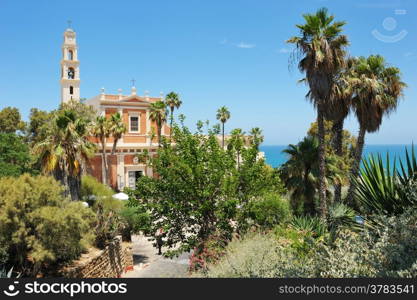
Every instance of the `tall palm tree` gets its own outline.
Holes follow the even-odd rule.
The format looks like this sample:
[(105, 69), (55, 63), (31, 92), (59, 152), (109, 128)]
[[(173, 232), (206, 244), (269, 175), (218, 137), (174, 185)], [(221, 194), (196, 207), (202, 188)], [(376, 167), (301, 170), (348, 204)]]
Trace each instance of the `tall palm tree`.
[(107, 139), (110, 135), (110, 131), (109, 120), (104, 116), (98, 116), (95, 121), (92, 127), (92, 134), (98, 139), (101, 146), (102, 163), (103, 169), (103, 176), (102, 180), (103, 184), (107, 184), (108, 178), (108, 166), (106, 149)]
[(158, 102), (151, 103), (150, 106), (150, 112), (149, 116), (150, 120), (155, 122), (157, 127), (158, 147), (162, 146), (161, 145), (161, 135), (162, 127), (167, 118), (167, 111), (165, 103), (162, 101), (156, 101)]
[(179, 108), (181, 106), (182, 102), (180, 99), (178, 94), (174, 92), (171, 92), (166, 95), (165, 102), (168, 108), (169, 106), (170, 110), (170, 140), (172, 135), (172, 131), (174, 116), (174, 110)]
[[(352, 104), (352, 90), (349, 84), (348, 75), (354, 63), (354, 59), (348, 58), (345, 63), (345, 66), (335, 75), (334, 84), (332, 85), (332, 89), (330, 97), (330, 103), (326, 112), (326, 117), (333, 122), (332, 128), (333, 136), (332, 145), (336, 155), (342, 158), (344, 154), (343, 148), (344, 126), (344, 122), (350, 112)], [(342, 190), (342, 183), (340, 182), (335, 185), (334, 199), (337, 203), (341, 202)]]
[(237, 167), (239, 170), (240, 166), (241, 154), (243, 149), (245, 145), (245, 133), (239, 128), (231, 130), (231, 135), (227, 146), (229, 151), (233, 152), (233, 150), (236, 151), (236, 157)]
[(225, 124), (230, 118), (230, 113), (226, 106), (223, 106), (217, 110), (216, 118), (222, 123), (222, 147), (224, 150), (224, 146), (225, 138), (224, 140), (225, 134), (225, 129), (224, 131)]
[(318, 156), (319, 170), (319, 190), (320, 208), (321, 216), (325, 217), (327, 213), (325, 173), (326, 169), (325, 162), (325, 132), (324, 123), (325, 113), (329, 104), (332, 87), (335, 75), (344, 64), (345, 51), (344, 49), (348, 44), (347, 37), (341, 34), (345, 22), (338, 22), (334, 21), (334, 16), (329, 15), (326, 8), (321, 8), (314, 14), (307, 14), (303, 15), (306, 24), (296, 25), (300, 30), (300, 36), (291, 37), (287, 42), (296, 45), (296, 49), (301, 57), (298, 66), (300, 71), (306, 73), (306, 80), (310, 89), (310, 97), (317, 111), (317, 115), (319, 146)]
[(259, 149), (259, 145), (263, 142), (264, 138), (263, 134), (262, 136), (262, 131), (259, 127), (255, 127), (250, 130), (250, 132), (251, 138), (250, 136), (251, 141), (255, 146), (258, 151)]
[(115, 153), (118, 141), (122, 138), (123, 134), (126, 133), (127, 129), (126, 126), (123, 121), (121, 116), (118, 112), (116, 113), (111, 115), (110, 119), (109, 120), (109, 132), (112, 137), (113, 137), (113, 145), (111, 155), (114, 155)]
[[(396, 110), (400, 98), (406, 85), (401, 79), (400, 71), (398, 68), (388, 66), (384, 58), (379, 55), (372, 55), (367, 58), (363, 57), (357, 58), (355, 63), (349, 76), (350, 85), (353, 92), (352, 106), (359, 123), (359, 132), (354, 157), (354, 161), (351, 170), (351, 178), (355, 178), (358, 176), (366, 134), (378, 131), (382, 123), (383, 116), (387, 115)], [(354, 184), (350, 184), (347, 197), (347, 203), (353, 203), (353, 195), (355, 188)]]
[(88, 122), (84, 119), (78, 117), (75, 111), (68, 109), (63, 109), (56, 113), (47, 132), (44, 139), (35, 145), (33, 151), (39, 158), (43, 171), (48, 173), (52, 173), (56, 179), (60, 181), (65, 186), (67, 191), (70, 195), (72, 200), (80, 200), (81, 176), (82, 166), (88, 158), (94, 155), (95, 149), (95, 145), (88, 140)]

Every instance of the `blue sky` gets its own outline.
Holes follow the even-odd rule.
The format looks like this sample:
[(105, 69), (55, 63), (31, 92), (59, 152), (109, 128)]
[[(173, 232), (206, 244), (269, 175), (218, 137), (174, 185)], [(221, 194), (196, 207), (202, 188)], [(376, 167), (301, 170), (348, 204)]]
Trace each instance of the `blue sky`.
[[(47, 110), (56, 108), (60, 101), (59, 75), (62, 35), (70, 18), (76, 32), (79, 49), (81, 84), (81, 96), (88, 98), (98, 95), (102, 86), (109, 93), (117, 93), (117, 89), (129, 90), (132, 78), (136, 78), (136, 87), (141, 94), (146, 90), (156, 97), (161, 90), (166, 93), (172, 90), (179, 93), (183, 101), (181, 112), (187, 116), (186, 124), (193, 125), (199, 119), (214, 121), (217, 108), (225, 104), (230, 110), (232, 116), (226, 127), (230, 129), (240, 127), (246, 130), (256, 126), (263, 128), (266, 144), (282, 144), (295, 143), (302, 138), (315, 116), (312, 106), (305, 99), (306, 87), (296, 83), (301, 76), (295, 67), (289, 68), (290, 45), (284, 43), (288, 38), (299, 33), (294, 25), (302, 22), (301, 14), (315, 11), (324, 5), (340, 20), (348, 21), (345, 30), (351, 43), (349, 50), (353, 56), (381, 53), (392, 64), (399, 67), (408, 86), (404, 98), (396, 113), (384, 121), (379, 133), (368, 135), (367, 142), (371, 144), (396, 144), (417, 141), (416, 119), (417, 109), (417, 16), (417, 1), (376, 0), (328, 1), (323, 0), (285, 1), (254, 0), (226, 1), (169, 0), (149, 1), (76, 1), (40, 1), (0, 0), (1, 65), (0, 70), (0, 109), (6, 106), (18, 107), (26, 119), (32, 106)], [(356, 133), (357, 125), (354, 117), (349, 117), (347, 128)], [(375, 34), (384, 40), (399, 37), (399, 41), (389, 43), (376, 39)]]

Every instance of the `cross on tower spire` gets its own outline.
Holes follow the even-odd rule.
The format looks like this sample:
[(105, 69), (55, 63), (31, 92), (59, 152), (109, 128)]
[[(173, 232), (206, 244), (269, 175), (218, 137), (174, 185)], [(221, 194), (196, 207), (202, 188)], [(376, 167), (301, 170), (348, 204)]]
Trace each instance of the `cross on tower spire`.
[(136, 80), (134, 79), (131, 80), (132, 84), (132, 87), (135, 87), (135, 84)]
[(72, 21), (71, 20), (67, 20), (69, 30), (70, 28), (71, 30)]

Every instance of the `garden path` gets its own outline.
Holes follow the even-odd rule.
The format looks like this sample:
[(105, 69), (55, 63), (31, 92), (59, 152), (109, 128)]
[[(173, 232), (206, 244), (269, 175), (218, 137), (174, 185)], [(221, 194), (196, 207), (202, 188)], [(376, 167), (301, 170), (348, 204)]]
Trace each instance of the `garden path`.
[(148, 241), (146, 237), (142, 235), (132, 236), (132, 248), (134, 264), (134, 269), (122, 275), (123, 278), (163, 278), (184, 277), (188, 277), (188, 261), (190, 254), (188, 253), (184, 253), (177, 257), (170, 259), (157, 254), (158, 250), (152, 245), (152, 241)]

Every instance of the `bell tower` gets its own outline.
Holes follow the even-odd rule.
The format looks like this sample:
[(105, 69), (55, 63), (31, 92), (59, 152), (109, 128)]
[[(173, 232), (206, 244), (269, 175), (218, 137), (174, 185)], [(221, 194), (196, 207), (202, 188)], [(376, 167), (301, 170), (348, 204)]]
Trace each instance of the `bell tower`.
[(69, 25), (64, 34), (64, 41), (62, 47), (61, 72), (60, 71), (61, 77), (60, 81), (61, 87), (61, 102), (65, 103), (72, 100), (80, 101), (80, 75), (76, 39), (76, 34), (71, 27), (69, 21)]

